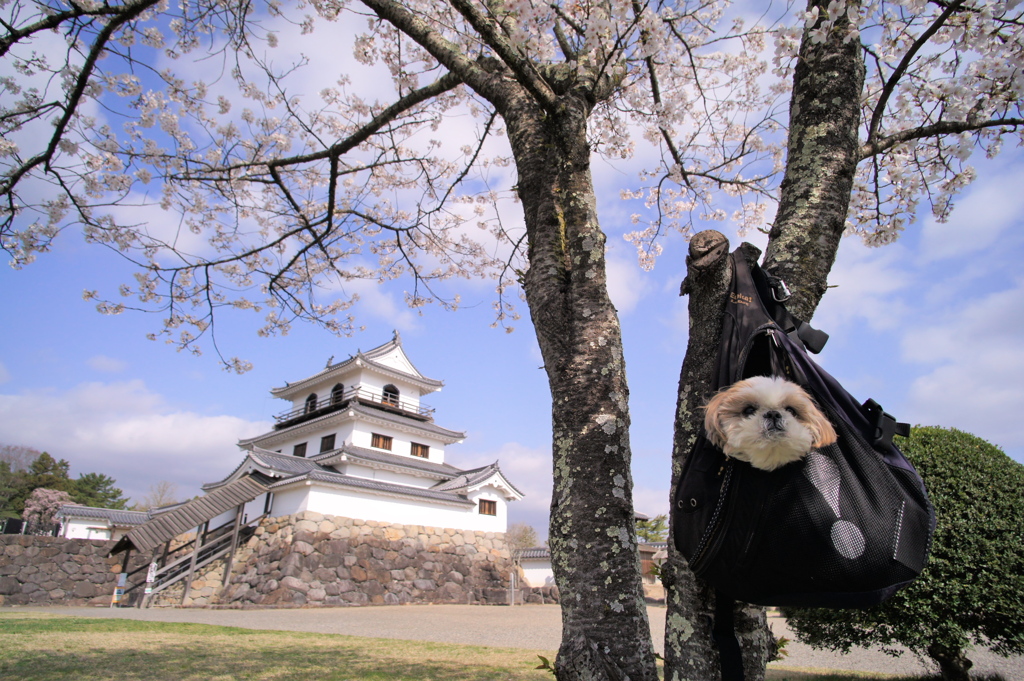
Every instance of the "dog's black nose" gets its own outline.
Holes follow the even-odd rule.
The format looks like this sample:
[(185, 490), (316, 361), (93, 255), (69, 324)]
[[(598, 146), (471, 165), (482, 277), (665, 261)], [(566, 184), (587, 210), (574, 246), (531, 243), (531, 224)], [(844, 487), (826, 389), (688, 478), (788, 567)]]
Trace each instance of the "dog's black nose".
[(774, 410), (770, 410), (764, 413), (764, 418), (766, 426), (770, 429), (775, 429), (782, 430), (782, 414), (778, 411)]

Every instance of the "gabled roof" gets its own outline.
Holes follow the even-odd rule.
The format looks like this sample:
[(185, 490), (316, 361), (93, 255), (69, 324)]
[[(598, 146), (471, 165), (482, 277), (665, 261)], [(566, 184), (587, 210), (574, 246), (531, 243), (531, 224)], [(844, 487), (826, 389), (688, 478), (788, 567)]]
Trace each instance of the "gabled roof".
[(55, 514), (55, 518), (68, 520), (74, 518), (93, 520), (103, 520), (108, 522), (113, 526), (123, 527), (139, 525), (149, 520), (153, 515), (148, 511), (138, 511), (91, 507), (72, 504), (66, 504)]
[[(293, 383), (289, 382), (284, 386), (271, 389), (271, 395), (284, 399), (290, 399), (305, 392), (314, 385), (334, 377), (340, 377), (357, 367), (365, 366), (385, 375), (412, 383), (418, 387), (425, 393), (437, 391), (444, 385), (443, 381), (428, 378), (418, 371), (405, 354), (400, 337), (396, 331), (391, 341), (365, 352), (359, 351), (354, 355), (338, 363), (334, 363), (330, 360), (325, 368), (314, 375)], [(383, 364), (380, 360), (397, 351), (401, 355), (401, 363), (407, 365), (411, 371), (407, 371)]]
[(440, 491), (460, 491), (466, 493), (482, 486), (497, 478), (497, 487), (504, 489), (507, 498), (520, 499), (525, 495), (509, 482), (500, 469), (497, 461), (490, 465), (466, 471), (448, 481), (437, 484), (432, 489)]

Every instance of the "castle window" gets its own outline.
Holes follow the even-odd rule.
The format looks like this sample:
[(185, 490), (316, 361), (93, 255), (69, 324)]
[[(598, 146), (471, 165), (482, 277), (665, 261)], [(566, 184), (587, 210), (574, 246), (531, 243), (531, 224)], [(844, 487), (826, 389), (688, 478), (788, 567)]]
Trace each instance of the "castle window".
[(372, 435), (372, 447), (391, 451), (390, 450), (392, 449), (393, 437), (374, 433)]
[(310, 413), (316, 410), (317, 402), (317, 397), (316, 393), (312, 393), (306, 398), (305, 403), (305, 413)]
[(339, 383), (334, 386), (331, 391), (331, 404), (334, 405), (341, 403), (343, 399), (344, 389), (343, 385)]
[(479, 514), (486, 515), (497, 516), (497, 506), (496, 501), (484, 499), (480, 499), (479, 502)]
[(415, 443), (411, 443), (411, 452), (412, 456), (423, 458), (429, 458), (429, 446), (417, 443), (413, 442)]
[(321, 453), (331, 450), (335, 448), (335, 434), (331, 434), (321, 438), (320, 449)]
[(306, 457), (306, 443), (304, 442), (294, 446), (293, 455), (299, 457)]
[(389, 405), (398, 406), (400, 393), (397, 387), (392, 384), (387, 384), (383, 389), (382, 402)]

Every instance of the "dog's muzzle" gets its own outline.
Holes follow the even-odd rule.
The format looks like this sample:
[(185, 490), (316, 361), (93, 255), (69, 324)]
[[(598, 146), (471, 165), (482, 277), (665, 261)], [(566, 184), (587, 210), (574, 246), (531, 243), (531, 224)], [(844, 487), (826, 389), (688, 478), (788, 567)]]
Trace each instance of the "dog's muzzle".
[(764, 416), (763, 427), (766, 434), (773, 434), (776, 432), (785, 432), (784, 418), (780, 412), (772, 410), (765, 413)]

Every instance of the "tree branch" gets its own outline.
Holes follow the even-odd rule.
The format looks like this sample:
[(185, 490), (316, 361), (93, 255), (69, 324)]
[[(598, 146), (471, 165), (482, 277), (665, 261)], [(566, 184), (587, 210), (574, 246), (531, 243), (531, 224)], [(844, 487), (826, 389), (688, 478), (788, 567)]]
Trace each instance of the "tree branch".
[(495, 101), (501, 98), (502, 94), (497, 86), (497, 79), (476, 60), (467, 57), (463, 48), (449, 41), (431, 27), (428, 22), (418, 17), (393, 0), (360, 0), (382, 19), (389, 22), (426, 50), (436, 59), (463, 82), (488, 100)]
[(877, 134), (888, 101), (900, 80), (909, 67), (914, 58), (924, 47), (935, 33), (943, 26), (948, 18), (962, 6), (964, 0), (953, 0), (940, 15), (914, 42), (905, 54), (883, 87), (876, 105), (869, 125), (867, 137), (869, 144)]
[(554, 114), (557, 98), (555, 94), (530, 61), (522, 56), (519, 52), (497, 29), (495, 22), (481, 12), (468, 0), (450, 0), (451, 3), (480, 35), (486, 44), (494, 50), (505, 65), (515, 74), (516, 78), (534, 97), (546, 111)]
[(1000, 118), (980, 122), (960, 121), (944, 121), (902, 131), (865, 143), (860, 147), (859, 161), (878, 155), (899, 144), (913, 140), (971, 131), (975, 131), (992, 127), (1015, 127), (1024, 126), (1024, 118)]

